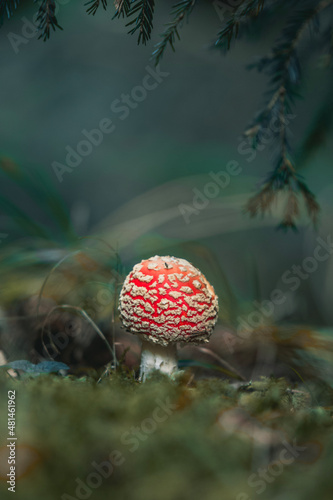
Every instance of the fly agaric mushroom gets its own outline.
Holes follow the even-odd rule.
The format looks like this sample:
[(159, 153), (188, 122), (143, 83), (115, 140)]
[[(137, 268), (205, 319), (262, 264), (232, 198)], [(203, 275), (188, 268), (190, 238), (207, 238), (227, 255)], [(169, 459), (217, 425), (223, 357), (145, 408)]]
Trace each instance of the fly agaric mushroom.
[(207, 342), (217, 321), (218, 307), (218, 299), (213, 288), (206, 279), (202, 273), (186, 260), (167, 256), (155, 256), (143, 261), (135, 266), (125, 280), (120, 295), (119, 309), (122, 322), (128, 332), (140, 335), (142, 342), (142, 349), (140, 373), (140, 379), (144, 380), (149, 372), (157, 369), (166, 374), (170, 374), (177, 369), (177, 360), (176, 343), (196, 343)]

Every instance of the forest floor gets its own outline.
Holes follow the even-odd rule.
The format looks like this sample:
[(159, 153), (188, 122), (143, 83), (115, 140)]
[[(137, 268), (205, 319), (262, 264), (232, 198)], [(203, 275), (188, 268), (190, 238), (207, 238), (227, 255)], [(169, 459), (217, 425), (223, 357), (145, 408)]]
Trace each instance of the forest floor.
[[(11, 449), (7, 444), (12, 442), (15, 456), (15, 493), (19, 500), (127, 499), (132, 500), (247, 500), (254, 499), (285, 500), (330, 499), (333, 485), (332, 470), (333, 446), (332, 394), (328, 388), (290, 384), (286, 379), (264, 378), (251, 383), (233, 382), (216, 379), (196, 379), (190, 370), (181, 372), (172, 380), (157, 373), (141, 385), (130, 373), (120, 367), (117, 373), (108, 374), (100, 381), (96, 372), (80, 377), (43, 374), (36, 376), (23, 375), (14, 379), (9, 377), (5, 368), (0, 371), (0, 419), (1, 431), (0, 454), (0, 490), (2, 499), (11, 498), (7, 483), (8, 461)], [(7, 428), (8, 411), (7, 402), (15, 394), (16, 441), (11, 442)]]

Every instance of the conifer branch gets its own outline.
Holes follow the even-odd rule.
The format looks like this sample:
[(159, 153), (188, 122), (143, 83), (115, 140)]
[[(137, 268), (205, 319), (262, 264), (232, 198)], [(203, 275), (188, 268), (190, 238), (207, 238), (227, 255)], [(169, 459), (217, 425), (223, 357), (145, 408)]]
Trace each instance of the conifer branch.
[(0, 0), (0, 25), (2, 25), (5, 14), (9, 19), (13, 14), (14, 10), (16, 10), (19, 4), (19, 0)]
[(100, 6), (102, 6), (105, 11), (107, 8), (107, 0), (90, 0), (84, 4), (87, 6), (90, 5), (87, 9), (87, 13), (90, 15), (95, 15)]
[(139, 31), (138, 42), (139, 45), (141, 41), (145, 45), (150, 38), (153, 26), (153, 20), (155, 4), (155, 0), (133, 0), (130, 5), (130, 10), (127, 16), (135, 16), (135, 18), (129, 22), (128, 22), (126, 26), (135, 25), (129, 32), (129, 34), (133, 34)]
[(250, 18), (257, 16), (264, 9), (265, 0), (243, 0), (241, 4), (237, 7), (227, 22), (225, 27), (218, 33), (218, 38), (215, 43), (215, 46), (220, 47), (226, 45), (229, 50), (231, 43), (232, 39), (238, 37), (239, 31), (241, 24)]
[[(62, 27), (58, 23), (57, 16), (56, 18), (55, 11), (56, 7), (55, 0), (42, 0), (42, 2), (40, 3), (37, 15), (37, 21), (39, 21), (38, 29), (40, 32), (39, 39), (43, 39), (45, 41), (50, 38), (50, 29), (56, 30), (56, 28), (62, 30)], [(35, 2), (38, 0), (34, 0)]]
[(296, 225), (296, 219), (299, 215), (298, 199), (299, 195), (303, 198), (309, 216), (313, 223), (316, 222), (319, 210), (319, 206), (314, 195), (308, 188), (305, 183), (296, 172), (287, 135), (288, 115), (292, 110), (294, 98), (299, 96), (299, 91), (301, 80), (301, 70), (296, 50), (299, 43), (310, 24), (322, 10), (333, 4), (333, 0), (323, 0), (314, 8), (301, 11), (297, 13), (283, 32), (282, 36), (275, 46), (272, 55), (261, 60), (254, 66), (259, 70), (271, 75), (271, 82), (273, 89), (272, 96), (265, 108), (258, 115), (250, 127), (245, 133), (246, 137), (251, 138), (254, 147), (262, 143), (263, 135), (269, 128), (274, 143), (279, 143), (279, 153), (275, 169), (264, 182), (262, 189), (253, 197), (249, 200), (246, 209), (253, 217), (259, 213), (264, 214), (269, 211), (275, 198), (274, 192), (284, 191), (288, 194), (285, 212), (281, 227), (294, 229)]
[(115, 0), (116, 13), (114, 14), (113, 18), (128, 17), (131, 9), (131, 1), (133, 0)]
[(189, 16), (193, 9), (196, 2), (196, 0), (182, 0), (173, 6), (172, 12), (173, 20), (167, 24), (167, 28), (161, 35), (162, 41), (157, 44), (153, 53), (152, 57), (156, 65), (158, 65), (168, 45), (175, 51), (174, 46), (175, 41), (177, 36), (180, 41), (179, 29), (185, 19)]

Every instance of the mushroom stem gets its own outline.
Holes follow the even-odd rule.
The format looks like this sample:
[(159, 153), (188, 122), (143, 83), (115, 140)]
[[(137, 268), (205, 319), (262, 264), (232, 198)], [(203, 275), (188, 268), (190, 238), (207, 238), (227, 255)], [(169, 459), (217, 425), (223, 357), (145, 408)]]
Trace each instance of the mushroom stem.
[(144, 340), (142, 340), (142, 347), (140, 371), (140, 380), (144, 381), (149, 373), (154, 370), (158, 370), (165, 374), (170, 375), (178, 369), (176, 343), (170, 343), (169, 345), (165, 346)]

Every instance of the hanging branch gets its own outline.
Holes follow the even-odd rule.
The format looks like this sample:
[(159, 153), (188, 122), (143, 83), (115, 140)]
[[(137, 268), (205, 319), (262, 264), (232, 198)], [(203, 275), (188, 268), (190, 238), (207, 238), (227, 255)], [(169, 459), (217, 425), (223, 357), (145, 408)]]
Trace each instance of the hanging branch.
[[(45, 41), (50, 38), (50, 29), (56, 30), (56, 28), (62, 30), (62, 27), (58, 23), (55, 13), (56, 5), (54, 0), (42, 0), (39, 7), (37, 15), (37, 21), (39, 21), (38, 29), (40, 32), (39, 39), (43, 39)], [(38, 0), (34, 0), (35, 2)]]
[(115, 0), (116, 13), (113, 17), (113, 18), (128, 17), (131, 9), (131, 4), (132, 0)]
[(298, 12), (283, 32), (282, 36), (275, 46), (271, 55), (260, 60), (257, 64), (253, 66), (271, 76), (271, 82), (273, 89), (273, 95), (265, 108), (259, 113), (250, 127), (245, 133), (245, 136), (252, 140), (253, 148), (263, 143), (264, 137), (268, 130), (272, 137), (272, 143), (278, 145), (278, 152), (276, 165), (273, 171), (265, 181), (260, 191), (249, 200), (246, 208), (252, 217), (260, 214), (264, 215), (270, 210), (278, 192), (283, 191), (287, 193), (287, 201), (281, 227), (296, 229), (296, 220), (299, 215), (298, 195), (302, 196), (310, 218), (315, 224), (319, 211), (319, 207), (314, 195), (308, 188), (300, 176), (296, 173), (291, 154), (291, 150), (288, 139), (288, 115), (292, 110), (294, 99), (299, 96), (299, 90), (301, 82), (301, 69), (296, 50), (299, 43), (307, 29), (322, 10), (333, 4), (333, 0), (324, 0), (319, 3), (316, 8), (305, 10)]
[(94, 16), (101, 5), (105, 11), (107, 8), (107, 0), (89, 0), (89, 1), (85, 3), (85, 6), (91, 5), (87, 9), (87, 13)]
[(265, 0), (246, 0), (248, 1), (243, 0), (233, 13), (230, 18), (227, 22), (225, 27), (218, 33), (218, 38), (214, 45), (217, 47), (221, 47), (226, 45), (229, 50), (232, 39), (238, 36), (241, 23), (242, 23), (255, 16), (258, 16), (263, 9), (264, 8)]
[(137, 16), (126, 25), (127, 26), (135, 25), (128, 33), (133, 35), (133, 34), (139, 31), (138, 42), (139, 45), (141, 41), (145, 45), (151, 37), (151, 33), (153, 26), (153, 20), (155, 4), (155, 0), (134, 0), (130, 5), (130, 10), (127, 16)]
[(184, 20), (189, 16), (193, 9), (196, 2), (196, 0), (183, 0), (173, 6), (172, 13), (174, 18), (171, 22), (167, 24), (168, 28), (161, 34), (162, 41), (157, 44), (153, 53), (152, 56), (155, 62), (155, 65), (158, 65), (168, 45), (170, 45), (173, 51), (175, 51), (174, 46), (175, 41), (177, 36), (180, 41), (180, 36), (178, 31)]
[(19, 0), (0, 0), (0, 25), (2, 25), (4, 16), (6, 15), (9, 19), (13, 14), (14, 10), (16, 10), (19, 4)]

